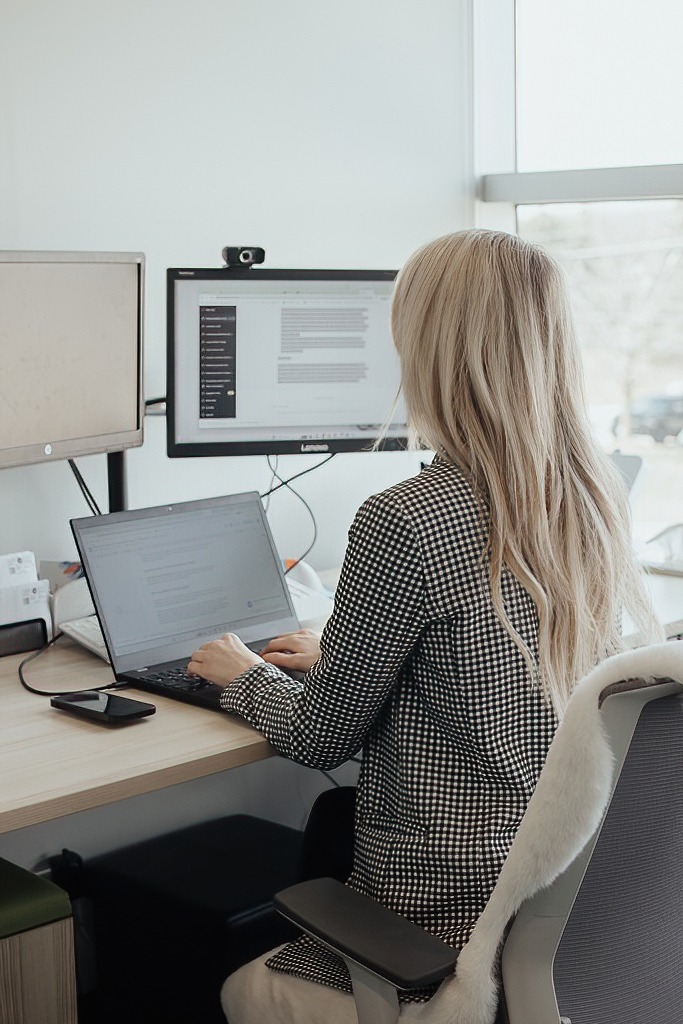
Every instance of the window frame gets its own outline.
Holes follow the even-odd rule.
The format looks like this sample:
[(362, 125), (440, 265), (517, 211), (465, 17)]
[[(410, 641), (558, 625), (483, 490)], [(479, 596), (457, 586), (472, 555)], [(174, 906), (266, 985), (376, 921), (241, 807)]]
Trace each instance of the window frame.
[(484, 203), (511, 203), (516, 206), (527, 205), (635, 200), (662, 198), (680, 198), (683, 194), (683, 164), (651, 165), (538, 172), (515, 172), (483, 175), (481, 181), (481, 198)]
[(516, 0), (474, 0), (473, 25), (474, 80), (473, 84), (475, 177), (477, 182), (476, 225), (517, 232), (516, 206), (522, 205), (639, 200), (658, 198), (683, 198), (683, 164), (665, 164), (526, 172), (517, 172)]

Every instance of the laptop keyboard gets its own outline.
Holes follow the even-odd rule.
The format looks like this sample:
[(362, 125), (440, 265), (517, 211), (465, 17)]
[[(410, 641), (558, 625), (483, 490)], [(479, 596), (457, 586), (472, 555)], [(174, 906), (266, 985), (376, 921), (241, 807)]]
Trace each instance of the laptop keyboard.
[[(121, 678), (131, 684), (149, 692), (206, 708), (221, 710), (219, 699), (223, 688), (203, 678), (189, 674), (186, 668), (187, 662), (159, 665), (153, 669), (124, 673)], [(295, 680), (302, 680), (305, 673), (284, 669), (285, 673)], [(262, 649), (265, 641), (252, 645), (257, 650)]]
[(188, 674), (185, 664), (158, 667), (154, 670), (124, 674), (124, 679), (136, 686), (147, 691), (191, 704), (219, 709), (219, 699), (222, 688), (200, 677)]
[(152, 673), (147, 673), (139, 677), (147, 682), (153, 682), (170, 689), (182, 691), (195, 691), (215, 685), (200, 677), (188, 673), (180, 667), (175, 669)]

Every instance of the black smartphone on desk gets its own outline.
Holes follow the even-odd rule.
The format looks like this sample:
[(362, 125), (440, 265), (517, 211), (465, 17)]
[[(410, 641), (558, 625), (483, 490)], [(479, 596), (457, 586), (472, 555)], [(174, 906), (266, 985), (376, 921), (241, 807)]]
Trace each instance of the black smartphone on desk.
[(113, 694), (96, 691), (82, 691), (52, 697), (50, 702), (52, 707), (85, 717), (107, 723), (124, 723), (153, 714), (156, 710), (155, 705)]

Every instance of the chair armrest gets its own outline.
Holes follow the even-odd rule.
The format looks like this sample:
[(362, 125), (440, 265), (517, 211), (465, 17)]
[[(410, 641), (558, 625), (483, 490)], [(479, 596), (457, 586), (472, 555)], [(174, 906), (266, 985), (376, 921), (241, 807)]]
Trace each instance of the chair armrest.
[(366, 896), (331, 878), (318, 878), (294, 885), (276, 894), (274, 901), (276, 909), (289, 920), (336, 951), (339, 955), (348, 957), (401, 990), (417, 988), (437, 983), (455, 970), (456, 951), (418, 926)]

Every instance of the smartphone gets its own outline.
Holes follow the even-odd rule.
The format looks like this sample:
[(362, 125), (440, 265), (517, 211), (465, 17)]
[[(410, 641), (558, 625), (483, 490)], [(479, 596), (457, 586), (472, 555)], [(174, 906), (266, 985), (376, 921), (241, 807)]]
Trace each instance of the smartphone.
[(155, 705), (117, 695), (96, 691), (80, 691), (53, 697), (50, 702), (52, 707), (105, 723), (123, 723), (153, 714), (157, 711)]

